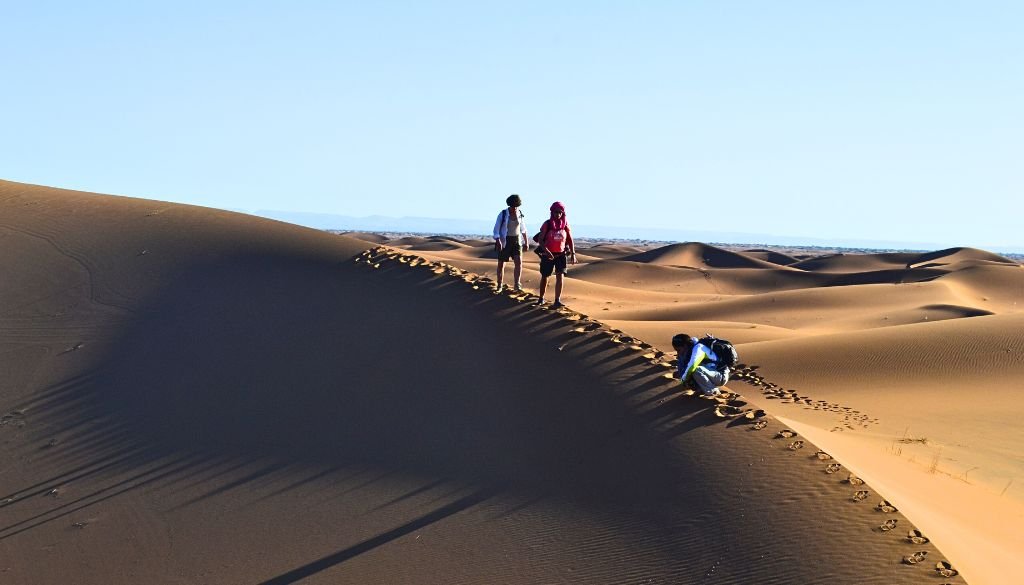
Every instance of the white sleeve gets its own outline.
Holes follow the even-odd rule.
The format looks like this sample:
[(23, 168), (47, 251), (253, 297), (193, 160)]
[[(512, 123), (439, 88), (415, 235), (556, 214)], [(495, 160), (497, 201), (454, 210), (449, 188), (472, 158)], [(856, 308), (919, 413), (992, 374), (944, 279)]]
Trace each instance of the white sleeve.
[(501, 239), (501, 232), (503, 225), (503, 219), (505, 211), (503, 209), (498, 215), (493, 230), (493, 239)]
[(685, 369), (679, 373), (681, 382), (685, 382), (699, 364), (701, 356), (707, 356), (708, 351), (703, 344), (695, 343), (688, 362)]
[(529, 238), (529, 234), (525, 222), (523, 214), (519, 212), (520, 218), (519, 216), (519, 221), (520, 231), (524, 237)]

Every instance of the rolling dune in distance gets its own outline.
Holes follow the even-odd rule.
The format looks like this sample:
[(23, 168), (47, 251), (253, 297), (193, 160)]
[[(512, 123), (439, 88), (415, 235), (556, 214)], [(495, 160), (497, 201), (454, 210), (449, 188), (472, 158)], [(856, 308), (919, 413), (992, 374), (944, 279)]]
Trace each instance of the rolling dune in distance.
[[(1020, 266), (968, 248), (905, 261), (902, 269), (880, 259), (851, 270), (832, 265), (811, 271), (768, 260), (785, 258), (686, 245), (659, 252), (603, 245), (569, 273), (564, 310), (534, 308), (532, 294), (493, 294), (490, 243), (421, 236), (386, 242), (377, 235), (339, 236), (229, 212), (0, 181), (0, 461), (0, 583), (921, 583), (1002, 583), (1011, 574), (1005, 560), (1020, 554), (1019, 536), (980, 515), (996, 509), (1009, 521), (1020, 508), (1019, 471), (1020, 294)], [(679, 393), (666, 345), (677, 330), (713, 331), (737, 341), (743, 362), (727, 396), (713, 401)], [(875, 301), (900, 324), (870, 326)], [(536, 261), (526, 267), (528, 290), (537, 283)]]

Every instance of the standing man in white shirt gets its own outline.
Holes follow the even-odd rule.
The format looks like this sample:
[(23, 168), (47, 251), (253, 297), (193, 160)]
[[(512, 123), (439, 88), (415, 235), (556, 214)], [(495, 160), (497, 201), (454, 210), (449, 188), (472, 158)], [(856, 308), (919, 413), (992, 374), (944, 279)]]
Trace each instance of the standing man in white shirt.
[(522, 204), (520, 196), (512, 193), (506, 200), (507, 208), (502, 210), (498, 215), (493, 231), (493, 235), (495, 242), (495, 248), (498, 254), (496, 292), (500, 292), (504, 289), (503, 280), (503, 274), (504, 264), (512, 258), (514, 265), (514, 287), (516, 291), (522, 291), (521, 279), (522, 269), (522, 253), (529, 250), (529, 241), (523, 213), (519, 209)]

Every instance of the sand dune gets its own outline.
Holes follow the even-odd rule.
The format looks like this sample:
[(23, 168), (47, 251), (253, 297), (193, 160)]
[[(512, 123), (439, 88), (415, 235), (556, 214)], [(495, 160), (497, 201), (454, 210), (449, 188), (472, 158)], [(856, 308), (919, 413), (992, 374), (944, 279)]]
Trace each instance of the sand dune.
[(590, 257), (603, 259), (610, 258), (621, 258), (632, 254), (636, 254), (646, 251), (642, 247), (619, 244), (611, 244), (603, 243), (592, 246), (586, 248), (586, 252)]
[(392, 238), (381, 234), (360, 232), (348, 232), (344, 234), (347, 238), (351, 238), (375, 244), (383, 243), (388, 241)]
[(705, 244), (689, 242), (682, 244), (673, 244), (621, 258), (622, 260), (659, 265), (686, 266), (697, 268), (754, 268), (779, 267), (772, 263), (739, 253), (726, 250)]
[[(1017, 431), (1024, 409), (1020, 397), (1024, 349), (1019, 332), (1024, 292), (1024, 267), (987, 251), (959, 247), (926, 253), (831, 254), (804, 258), (756, 250), (723, 254), (721, 249), (693, 243), (615, 254), (605, 246), (588, 256), (588, 263), (571, 270), (565, 297), (571, 307), (668, 351), (668, 340), (677, 331), (712, 332), (739, 342), (742, 359), (753, 364), (769, 386), (733, 384), (751, 403), (799, 429), (827, 450), (841, 453), (845, 464), (884, 489), (885, 495), (913, 512), (912, 521), (927, 528), (972, 583), (1015, 583), (1016, 560), (1024, 554), (1024, 539), (1015, 528), (1024, 518), (1024, 464), (1018, 455), (1024, 447), (1024, 437)], [(435, 257), (486, 274), (494, 267), (441, 255)], [(527, 267), (526, 282), (535, 286), (537, 274)]]
[(983, 262), (1012, 265), (1017, 263), (1004, 257), (982, 250), (971, 248), (958, 247), (922, 254), (908, 264), (912, 265), (929, 264), (940, 265), (953, 264), (966, 261)]
[[(665, 353), (626, 331), (588, 316), (596, 311), (542, 311), (529, 305), (530, 295), (491, 294), (490, 281), (447, 262), (267, 220), (201, 208), (0, 182), (0, 263), (6, 277), (0, 290), (0, 365), (2, 372), (0, 569), (5, 583), (700, 583), (905, 583), (938, 580), (934, 562), (949, 560), (933, 543), (909, 543), (913, 520), (880, 504), (888, 496), (871, 483), (848, 482), (850, 464), (819, 452), (814, 442), (737, 395), (711, 401), (679, 394)], [(734, 386), (799, 371), (763, 340), (743, 350), (768, 365), (743, 371)], [(656, 302), (669, 294), (629, 290), (621, 303)], [(597, 296), (614, 287), (570, 281)], [(577, 302), (600, 310), (605, 302), (583, 296)], [(998, 315), (948, 323), (1004, 319)]]
[(756, 249), (743, 250), (743, 254), (746, 256), (782, 266), (787, 266), (795, 263), (799, 261), (797, 257), (771, 250)]

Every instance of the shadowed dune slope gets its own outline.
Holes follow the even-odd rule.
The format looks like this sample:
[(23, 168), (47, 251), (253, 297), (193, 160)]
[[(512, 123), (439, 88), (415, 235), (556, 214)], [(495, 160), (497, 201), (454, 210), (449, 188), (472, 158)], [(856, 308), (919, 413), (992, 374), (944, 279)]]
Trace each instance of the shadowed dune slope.
[(620, 259), (626, 256), (638, 254), (644, 251), (644, 248), (621, 244), (598, 244), (585, 249), (586, 254), (596, 258), (607, 259)]
[(843, 252), (812, 257), (789, 265), (793, 268), (814, 272), (830, 273), (839, 272), (843, 273), (877, 271), (901, 268), (908, 268), (920, 255), (916, 253), (844, 254)]
[(772, 250), (758, 249), (748, 249), (741, 252), (746, 256), (782, 266), (787, 266), (798, 262), (798, 258)]
[(0, 186), (0, 265), (8, 276), (0, 293), (0, 362), (5, 382), (0, 393), (0, 455), (7, 464), (0, 476), (0, 565), (11, 583), (484, 583), (692, 583), (867, 583), (919, 583), (930, 570), (899, 563), (912, 550), (939, 551), (875, 529), (885, 519), (907, 519), (874, 510), (871, 501), (853, 502), (843, 474), (828, 474), (812, 445), (777, 437), (779, 422), (757, 431), (747, 420), (716, 417), (715, 402), (680, 396), (656, 352), (577, 314), (538, 310), (509, 296), (488, 294), (482, 282), (444, 265), (368, 247), (364, 242), (246, 216), (187, 206), (88, 194), (2, 182)]

